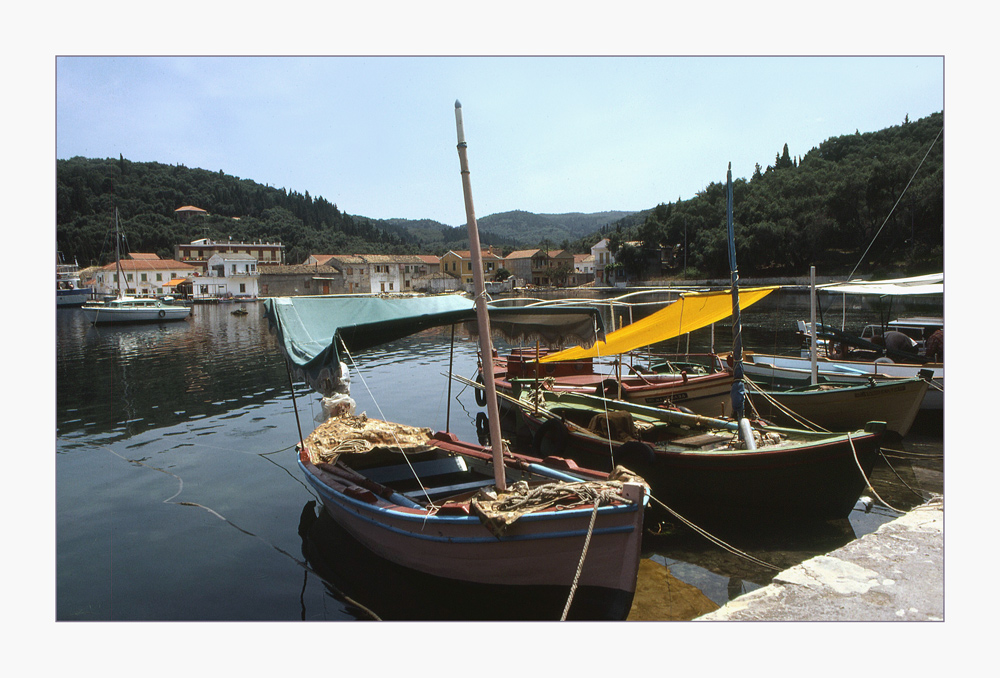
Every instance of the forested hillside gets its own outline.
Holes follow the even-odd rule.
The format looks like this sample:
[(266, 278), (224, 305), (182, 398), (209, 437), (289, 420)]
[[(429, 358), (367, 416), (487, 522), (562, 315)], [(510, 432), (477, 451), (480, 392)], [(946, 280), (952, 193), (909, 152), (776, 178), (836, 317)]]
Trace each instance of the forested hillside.
[[(418, 245), (405, 234), (389, 233), (372, 225), (369, 219), (354, 219), (323, 198), (274, 188), (219, 172), (147, 162), (76, 157), (57, 161), (57, 248), (69, 260), (77, 259), (81, 265), (106, 262), (114, 253), (108, 237), (114, 204), (131, 251), (156, 253), (163, 257), (173, 257), (173, 245), (204, 237), (250, 241), (279, 241), (285, 245), (286, 262), (301, 263), (309, 253), (367, 252), (372, 253), (417, 253)], [(181, 223), (175, 216), (175, 209), (188, 204), (207, 210), (210, 215)]]
[[(796, 158), (786, 145), (765, 169), (758, 165), (752, 177), (734, 181), (735, 226), (741, 275), (804, 275), (813, 264), (826, 274), (847, 273), (860, 263), (859, 273), (902, 272), (914, 274), (943, 270), (943, 115), (939, 113), (876, 132), (834, 137)], [(109, 237), (113, 200), (132, 251), (172, 256), (173, 245), (200, 238), (281, 241), (289, 263), (300, 263), (309, 253), (443, 253), (449, 249), (469, 249), (465, 229), (427, 220), (379, 220), (345, 214), (324, 198), (267, 186), (222, 173), (152, 162), (77, 158), (57, 161), (57, 247), (68, 260), (77, 259), (81, 265), (106, 262), (113, 253)], [(725, 185), (715, 181), (690, 199), (663, 203), (638, 213), (539, 215), (518, 210), (479, 218), (482, 245), (498, 245), (506, 251), (542, 246), (585, 253), (600, 237), (608, 237), (616, 249), (633, 240), (677, 252), (676, 267), (687, 263), (689, 275), (724, 275), (728, 270), (725, 219)], [(210, 212), (206, 218), (178, 221), (173, 211), (184, 205), (194, 205)], [(646, 257), (625, 249), (619, 258), (639, 276)]]
[[(786, 145), (765, 170), (758, 165), (750, 180), (734, 179), (734, 221), (740, 275), (805, 274), (813, 263), (826, 274), (849, 273), (857, 266), (862, 273), (899, 272), (917, 274), (943, 270), (944, 213), (943, 114), (937, 113), (923, 119), (871, 133), (833, 137), (794, 160)], [(642, 224), (622, 227), (624, 221), (605, 231), (615, 245), (632, 239), (678, 249), (680, 262), (686, 237), (688, 267), (704, 275), (722, 275), (729, 269), (725, 225), (726, 189), (722, 181), (711, 184), (691, 199), (657, 205)]]

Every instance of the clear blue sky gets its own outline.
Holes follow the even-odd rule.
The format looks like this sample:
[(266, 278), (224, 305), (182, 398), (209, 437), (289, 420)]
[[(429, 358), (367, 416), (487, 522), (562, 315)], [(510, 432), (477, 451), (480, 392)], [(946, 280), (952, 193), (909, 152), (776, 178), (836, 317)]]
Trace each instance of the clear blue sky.
[(347, 213), (379, 218), (430, 218), (455, 227), (465, 222), (456, 140), (454, 101), (462, 100), (477, 217), (515, 209), (546, 213), (640, 210), (693, 195), (713, 181), (723, 181), (731, 160), (735, 177), (750, 177), (756, 163), (766, 167), (787, 142), (791, 156), (801, 156), (831, 136), (877, 130), (944, 109), (944, 58), (929, 57), (368, 57), (61, 57), (56, 60), (56, 157), (118, 157), (217, 170), (265, 184), (325, 197)]

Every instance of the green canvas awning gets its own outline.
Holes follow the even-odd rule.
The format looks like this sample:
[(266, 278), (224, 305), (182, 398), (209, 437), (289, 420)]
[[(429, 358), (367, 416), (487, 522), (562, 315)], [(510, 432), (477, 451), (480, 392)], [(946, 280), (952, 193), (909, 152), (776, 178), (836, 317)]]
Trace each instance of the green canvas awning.
[[(476, 334), (475, 309), (472, 299), (459, 295), (399, 298), (354, 296), (347, 297), (323, 296), (270, 298), (265, 300), (265, 315), (295, 376), (325, 394), (334, 391), (340, 380), (341, 346), (352, 354), (435, 327), (462, 323), (470, 333)], [(599, 310), (592, 308), (495, 308), (490, 307), (490, 326), (493, 333), (515, 343), (531, 343), (538, 341), (546, 346), (591, 345), (605, 334)]]

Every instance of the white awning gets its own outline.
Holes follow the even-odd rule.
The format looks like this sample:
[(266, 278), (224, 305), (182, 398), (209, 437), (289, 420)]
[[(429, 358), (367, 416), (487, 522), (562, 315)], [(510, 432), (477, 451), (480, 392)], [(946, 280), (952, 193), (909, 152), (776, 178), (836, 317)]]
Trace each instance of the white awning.
[(929, 275), (889, 280), (873, 281), (865, 281), (861, 280), (817, 286), (817, 290), (826, 292), (888, 296), (892, 295), (897, 296), (943, 294), (943, 273), (928, 274)]

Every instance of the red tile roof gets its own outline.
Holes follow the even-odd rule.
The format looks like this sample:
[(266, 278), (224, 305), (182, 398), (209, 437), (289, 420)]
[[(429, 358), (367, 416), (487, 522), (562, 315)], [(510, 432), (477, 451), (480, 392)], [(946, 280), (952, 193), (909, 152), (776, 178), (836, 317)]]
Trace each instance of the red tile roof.
[[(157, 259), (153, 260), (147, 259), (125, 259), (121, 260), (121, 268), (126, 271), (172, 270), (181, 273), (188, 271), (192, 272), (202, 270), (198, 267), (193, 266), (171, 259)], [(114, 272), (117, 265), (113, 262), (102, 267), (101, 270)]]

